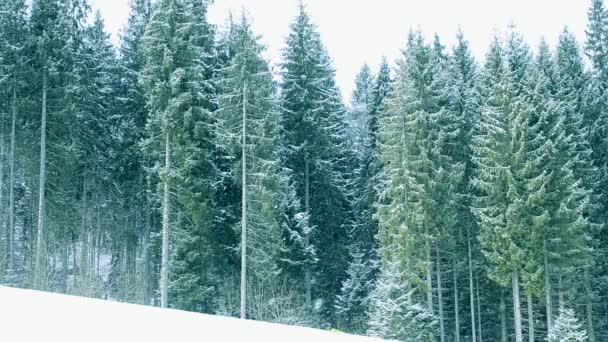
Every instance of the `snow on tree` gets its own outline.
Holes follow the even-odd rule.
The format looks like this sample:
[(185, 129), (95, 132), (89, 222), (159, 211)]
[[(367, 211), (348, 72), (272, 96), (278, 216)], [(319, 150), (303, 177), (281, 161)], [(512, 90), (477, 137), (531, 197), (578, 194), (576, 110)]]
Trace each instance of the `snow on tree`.
[(369, 313), (369, 326), (367, 335), (402, 341), (434, 341), (437, 327), (437, 318), (425, 305), (415, 302), (413, 298), (416, 290), (410, 285), (411, 280), (399, 261), (395, 258), (389, 261), (385, 260), (375, 287), (370, 298), (371, 309)]
[(346, 249), (348, 240), (347, 226), (351, 220), (349, 204), (345, 187), (347, 183), (346, 176), (349, 172), (348, 157), (349, 151), (346, 147), (346, 136), (345, 110), (334, 78), (335, 72), (331, 64), (331, 60), (321, 41), (320, 36), (306, 11), (304, 5), (300, 3), (299, 12), (291, 26), (287, 41), (287, 45), (283, 52), (282, 75), (282, 94), (283, 122), (287, 149), (286, 166), (290, 171), (299, 198), (308, 219), (307, 230), (300, 233), (304, 238), (306, 247), (314, 246), (319, 262), (312, 267), (305, 265), (303, 272), (303, 283), (308, 303), (312, 304), (313, 297), (321, 300), (321, 310), (331, 321), (333, 314), (333, 304), (346, 270), (348, 254)]
[(586, 331), (576, 317), (574, 311), (568, 308), (560, 308), (559, 313), (554, 322), (553, 328), (549, 331), (547, 339), (548, 342), (582, 342), (588, 340), (587, 332)]

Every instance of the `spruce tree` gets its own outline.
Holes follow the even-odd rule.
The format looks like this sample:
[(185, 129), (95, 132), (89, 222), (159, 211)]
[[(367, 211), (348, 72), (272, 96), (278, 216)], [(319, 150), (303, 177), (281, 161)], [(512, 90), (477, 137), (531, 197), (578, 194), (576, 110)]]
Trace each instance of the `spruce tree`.
[[(258, 302), (266, 302), (281, 294), (277, 293), (287, 273), (282, 271), (282, 254), (287, 245), (283, 238), (289, 233), (282, 230), (292, 222), (298, 222), (297, 217), (292, 217), (293, 221), (285, 219), (285, 205), (289, 202), (284, 187), (289, 178), (281, 166), (282, 141), (281, 122), (276, 89), (268, 64), (261, 56), (263, 49), (259, 42), (259, 38), (252, 32), (247, 18), (244, 16), (237, 24), (232, 21), (220, 44), (222, 50), (226, 53), (227, 63), (219, 73), (218, 80), (219, 94), (219, 107), (217, 112), (218, 142), (225, 147), (233, 164), (235, 182), (240, 184), (242, 195), (242, 209), (241, 234), (246, 234), (247, 238), (242, 240), (241, 252), (247, 257), (242, 259), (242, 273), (247, 281), (243, 286), (247, 293), (240, 293), (250, 304), (242, 307), (241, 318), (246, 312), (248, 317), (264, 320), (270, 319), (270, 313), (261, 311), (253, 312), (248, 308)], [(256, 289), (266, 289), (268, 297), (260, 297), (261, 292)], [(290, 231), (298, 233), (297, 224)]]
[[(9, 126), (8, 177), (7, 190), (8, 196), (8, 208), (7, 215), (1, 217), (2, 223), (7, 230), (2, 231), (4, 244), (1, 248), (0, 265), (2, 269), (0, 276), (4, 282), (16, 285), (15, 258), (15, 200), (16, 164), (17, 133), (16, 128), (25, 97), (26, 76), (27, 66), (26, 52), (29, 36), (26, 7), (24, 0), (4, 1), (0, 6), (0, 85), (3, 89), (0, 93), (1, 102), (3, 107), (3, 112), (10, 113), (2, 123), (0, 127), (0, 139), (3, 144), (6, 134), (5, 127)], [(4, 194), (4, 189), (0, 189), (0, 193)]]
[[(411, 286), (404, 268), (397, 259), (384, 261), (376, 286), (371, 296), (371, 309), (369, 313), (369, 327), (367, 331), (367, 335), (390, 339), (395, 339), (401, 341), (435, 341), (435, 331), (437, 327), (437, 319), (425, 305), (418, 303), (413, 299), (415, 291)], [(393, 251), (394, 256), (400, 254)]]
[[(160, 289), (162, 306), (167, 307), (170, 281), (175, 306), (183, 309), (201, 311), (210, 309), (213, 284), (205, 276), (209, 271), (208, 264), (211, 252), (207, 241), (209, 232), (213, 229), (215, 209), (213, 201), (217, 177), (215, 165), (217, 151), (211, 129), (213, 123), (210, 112), (214, 109), (213, 62), (213, 32), (206, 20), (206, 4), (192, 0), (166, 0), (157, 4), (144, 39), (146, 62), (142, 74), (150, 111), (146, 146), (152, 159), (156, 161), (155, 171), (160, 179), (162, 187), (162, 248)], [(175, 233), (175, 248), (170, 248), (170, 226), (181, 227)], [(176, 216), (179, 220), (173, 224), (171, 218)], [(173, 216), (174, 209), (178, 209), (180, 214)], [(171, 264), (174, 271), (168, 270)]]
[(296, 186), (296, 190), (309, 220), (307, 231), (301, 232), (304, 237), (306, 246), (314, 246), (317, 252), (318, 262), (314, 267), (306, 267), (304, 271), (303, 284), (309, 305), (313, 298), (320, 299), (321, 310), (327, 319), (333, 319), (333, 304), (345, 275), (347, 259), (347, 226), (352, 221), (349, 217), (349, 204), (344, 188), (346, 181), (345, 176), (348, 168), (345, 144), (345, 111), (334, 78), (334, 71), (329, 57), (322, 43), (316, 28), (307, 14), (303, 4), (300, 4), (299, 14), (292, 24), (283, 55), (282, 90), (283, 120), (288, 150), (286, 165), (291, 171)]
[(559, 314), (555, 320), (555, 324), (549, 332), (547, 339), (548, 342), (579, 342), (588, 340), (587, 332), (582, 328), (582, 324), (578, 322), (573, 310), (566, 308), (560, 308)]

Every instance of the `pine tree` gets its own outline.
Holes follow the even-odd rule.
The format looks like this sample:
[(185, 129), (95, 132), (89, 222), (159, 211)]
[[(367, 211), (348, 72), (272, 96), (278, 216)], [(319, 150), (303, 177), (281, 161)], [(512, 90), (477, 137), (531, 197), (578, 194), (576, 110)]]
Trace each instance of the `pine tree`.
[[(155, 168), (162, 185), (162, 248), (160, 289), (162, 306), (167, 307), (170, 281), (176, 307), (195, 311), (209, 310), (212, 285), (204, 276), (209, 269), (205, 267), (211, 252), (207, 240), (207, 234), (213, 227), (215, 186), (217, 179), (215, 164), (217, 151), (211, 131), (212, 124), (211, 113), (214, 107), (214, 87), (211, 82), (213, 75), (213, 32), (206, 21), (206, 8), (204, 3), (192, 0), (167, 0), (158, 3), (144, 38), (146, 61), (142, 76), (146, 91), (151, 116), (148, 122), (148, 148), (157, 163)], [(181, 229), (176, 232), (174, 249), (169, 249), (172, 208), (179, 209), (179, 220), (174, 224)], [(176, 202), (171, 200), (171, 192), (175, 192)], [(170, 259), (174, 270), (169, 273)], [(174, 250), (174, 257), (170, 257), (170, 250)]]
[(461, 325), (466, 326), (465, 322), (460, 323), (459, 278), (462, 260), (467, 260), (467, 265), (471, 335), (476, 340), (476, 322), (474, 284), (474, 262), (473, 258), (477, 256), (478, 247), (477, 240), (477, 225), (470, 209), (473, 188), (471, 183), (475, 170), (475, 166), (472, 160), (471, 146), (474, 126), (478, 120), (482, 98), (479, 83), (479, 71), (471, 52), (468, 43), (461, 31), (457, 33), (457, 44), (452, 51), (447, 67), (446, 74), (447, 79), (443, 87), (445, 94), (445, 108), (449, 125), (445, 126), (446, 133), (451, 133), (446, 137), (444, 149), (445, 159), (456, 173), (453, 179), (456, 183), (450, 191), (456, 205), (453, 209), (456, 215), (453, 220), (445, 220), (448, 224), (447, 235), (449, 240), (447, 245), (452, 253), (455, 339), (459, 340), (462, 329)]
[[(355, 89), (351, 99), (349, 136), (350, 144), (354, 150), (354, 170), (351, 181), (354, 215), (354, 226), (350, 233), (350, 241), (349, 250), (350, 260), (347, 272), (347, 276), (342, 285), (341, 292), (337, 299), (336, 306), (339, 322), (338, 328), (348, 331), (363, 333), (366, 329), (366, 324), (368, 296), (372, 288), (378, 267), (377, 242), (376, 238), (377, 224), (374, 219), (374, 202), (376, 195), (375, 187), (377, 169), (374, 160), (377, 152), (376, 148), (377, 118), (372, 118), (377, 113), (371, 114), (375, 101), (379, 107), (383, 101), (381, 97), (386, 95), (385, 89), (390, 81), (390, 71), (387, 66), (382, 64), (378, 80), (374, 80), (369, 67), (365, 64), (357, 77)], [(376, 122), (372, 128), (372, 121)]]
[(515, 336), (517, 342), (523, 341), (520, 295), (520, 287), (522, 283), (527, 284), (530, 275), (538, 272), (539, 264), (527, 263), (530, 252), (538, 248), (537, 235), (533, 229), (529, 231), (530, 215), (526, 213), (527, 189), (530, 180), (526, 171), (530, 160), (528, 139), (532, 136), (530, 129), (532, 110), (528, 96), (530, 87), (531, 55), (521, 36), (512, 30), (506, 41), (504, 50), (496, 37), (486, 58), (486, 82), (488, 96), (474, 140), (474, 157), (478, 170), (474, 183), (479, 192), (474, 205), (474, 211), (480, 222), (480, 239), (484, 253), (490, 262), (489, 274), (498, 284), (505, 286), (511, 281), (514, 312)]
[[(25, 1), (20, 0), (4, 1), (0, 6), (0, 86), (4, 89), (0, 93), (1, 101), (6, 112), (11, 114), (8, 120), (10, 131), (10, 137), (8, 163), (8, 182), (7, 186), (8, 198), (8, 220), (4, 215), (0, 218), (6, 230), (3, 234), (2, 240), (6, 243), (1, 247), (0, 266), (2, 270), (0, 276), (3, 281), (9, 284), (16, 284), (15, 262), (15, 210), (16, 152), (16, 127), (18, 118), (23, 107), (27, 66), (26, 57), (26, 49), (29, 36)], [(5, 133), (4, 128), (5, 122), (0, 127), (0, 141), (4, 142)], [(0, 189), (0, 193), (4, 194), (4, 189)], [(1, 200), (0, 205), (5, 205)]]
[[(281, 270), (281, 253), (286, 248), (283, 238), (285, 234), (282, 230), (285, 223), (282, 209), (283, 203), (287, 202), (282, 183), (284, 178), (288, 178), (281, 168), (282, 136), (280, 124), (280, 114), (276, 94), (276, 87), (266, 61), (261, 58), (263, 48), (251, 30), (248, 20), (244, 16), (239, 23), (231, 22), (227, 33), (221, 44), (227, 54), (228, 62), (220, 73), (218, 84), (221, 91), (219, 98), (218, 120), (219, 142), (228, 149), (230, 159), (234, 163), (235, 176), (240, 176), (241, 190), (243, 205), (241, 234), (246, 234), (248, 240), (242, 239), (242, 253), (247, 256), (241, 267), (248, 284), (243, 284), (242, 290), (257, 287), (272, 289), (278, 289), (282, 277)], [(272, 299), (266, 298), (251, 298), (254, 301), (267, 301)], [(258, 312), (256, 319), (265, 319), (263, 312)], [(251, 311), (242, 306), (241, 316)], [(241, 293), (242, 298), (249, 298), (253, 295)]]
[[(111, 176), (119, 185), (122, 194), (118, 199), (121, 209), (125, 211), (125, 216), (136, 221), (136, 226), (143, 226), (141, 233), (142, 260), (140, 269), (138, 302), (147, 304), (151, 302), (153, 284), (152, 269), (152, 243), (151, 239), (153, 215), (151, 194), (152, 179), (147, 176), (146, 171), (151, 165), (140, 145), (145, 138), (148, 112), (144, 87), (139, 80), (145, 61), (143, 38), (151, 15), (151, 4), (149, 0), (133, 0), (130, 4), (130, 13), (119, 48), (120, 54), (117, 73), (120, 81), (115, 90), (118, 94), (115, 100), (119, 108), (112, 121), (114, 158), (109, 171)], [(120, 268), (123, 245), (118, 243), (112, 253), (116, 269)], [(118, 272), (114, 272), (111, 281), (116, 289), (126, 286), (125, 278)], [(130, 231), (122, 241), (127, 242), (128, 254), (132, 254), (134, 233)], [(124, 232), (114, 232), (119, 235)]]
[[(592, 163), (595, 168), (592, 185), (596, 187), (590, 203), (594, 204), (589, 208), (597, 210), (591, 211), (589, 219), (593, 224), (593, 246), (595, 250), (593, 254), (592, 277), (590, 288), (595, 289), (596, 295), (595, 303), (604, 302), (608, 295), (608, 288), (606, 281), (606, 276), (608, 268), (608, 253), (606, 237), (606, 231), (608, 224), (606, 186), (608, 182), (608, 156), (606, 152), (608, 148), (608, 117), (607, 113), (608, 103), (608, 70), (606, 66), (606, 59), (608, 55), (608, 47), (606, 27), (608, 20), (608, 15), (604, 5), (604, 1), (592, 1), (588, 14), (588, 24), (585, 51), (593, 64), (588, 83), (584, 91), (583, 110), (584, 114), (583, 125), (587, 131)], [(605, 322), (602, 318), (608, 313), (608, 307), (602, 306), (595, 310), (599, 323)], [(592, 342), (595, 340), (594, 329), (589, 329), (589, 338)], [(607, 326), (603, 323), (604, 331)]]
[(291, 27), (286, 48), (283, 52), (283, 119), (288, 149), (286, 165), (291, 171), (298, 196), (310, 221), (308, 225), (308, 232), (302, 232), (306, 246), (315, 246), (319, 262), (313, 268), (305, 267), (303, 283), (308, 302), (312, 303), (313, 297), (320, 299), (321, 308), (325, 317), (331, 320), (333, 316), (333, 303), (345, 274), (347, 258), (347, 225), (352, 221), (349, 217), (349, 205), (344, 189), (346, 182), (345, 176), (348, 168), (345, 144), (345, 112), (334, 78), (334, 71), (316, 28), (311, 22), (302, 3), (298, 15)]
[[(375, 288), (371, 296), (371, 310), (369, 316), (369, 324), (368, 335), (389, 339), (395, 339), (401, 341), (435, 341), (435, 332), (437, 324), (436, 318), (429, 309), (413, 300), (415, 290), (409, 284), (408, 277), (404, 271), (402, 266), (398, 260), (394, 259), (386, 262), (383, 266)], [(400, 253), (390, 253), (396, 255)]]
[(578, 322), (573, 310), (565, 308), (560, 308), (559, 314), (555, 320), (555, 323), (548, 336), (547, 341), (552, 342), (573, 342), (588, 341), (587, 332), (582, 328), (582, 324)]
[(594, 68), (599, 72), (605, 76), (608, 72), (606, 68), (606, 64), (608, 56), (606, 24), (608, 22), (608, 18), (604, 4), (604, 0), (592, 0), (592, 1), (587, 14), (588, 20), (588, 24), (586, 32), (587, 39), (586, 42), (586, 49), (587, 55), (593, 64)]

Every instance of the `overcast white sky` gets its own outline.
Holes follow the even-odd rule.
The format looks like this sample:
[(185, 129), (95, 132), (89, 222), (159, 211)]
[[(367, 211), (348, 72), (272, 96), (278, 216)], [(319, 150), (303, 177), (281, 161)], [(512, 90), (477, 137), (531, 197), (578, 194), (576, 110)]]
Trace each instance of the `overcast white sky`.
[[(536, 47), (541, 37), (545, 37), (553, 47), (565, 24), (572, 30), (582, 44), (586, 22), (586, 12), (591, 0), (305, 0), (311, 17), (318, 27), (324, 42), (333, 60), (337, 73), (337, 82), (346, 98), (350, 97), (355, 77), (362, 64), (367, 61), (374, 70), (384, 54), (392, 61), (397, 57), (404, 46), (409, 28), (421, 29), (430, 39), (434, 33), (438, 33), (446, 45), (450, 46), (460, 25), (477, 58), (482, 58), (494, 33), (514, 22), (532, 47)], [(262, 41), (268, 49), (266, 57), (276, 64), (289, 29), (289, 25), (296, 14), (298, 0), (216, 0), (209, 10), (209, 20), (216, 25), (224, 24), (230, 10), (238, 14), (244, 7), (252, 19), (255, 32), (263, 36)], [(128, 16), (128, 0), (92, 0), (93, 7), (100, 10), (105, 19), (107, 28), (116, 42)]]

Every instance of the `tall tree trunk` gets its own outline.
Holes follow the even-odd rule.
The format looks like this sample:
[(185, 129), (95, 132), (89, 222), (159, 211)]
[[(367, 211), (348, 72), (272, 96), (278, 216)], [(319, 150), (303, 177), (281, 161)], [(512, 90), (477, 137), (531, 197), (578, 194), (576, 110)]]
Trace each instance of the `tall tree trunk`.
[(558, 304), (560, 309), (563, 309), (564, 307), (564, 297), (562, 284), (563, 280), (561, 273), (560, 272), (558, 279)]
[(246, 108), (247, 100), (247, 85), (244, 83), (243, 90), (242, 119), (242, 192), (241, 235), (241, 268), (240, 309), (240, 315), (241, 319), (246, 319), (246, 298), (247, 276), (247, 264), (246, 260), (247, 252), (247, 170), (247, 158), (246, 154), (247, 150), (247, 132), (246, 128), (247, 122), (247, 112)]
[[(310, 208), (310, 169), (308, 152), (306, 150), (305, 155), (305, 210), (307, 217), (308, 225), (310, 225), (310, 214), (311, 216)], [(306, 265), (304, 271), (305, 280), (306, 302), (310, 307), (311, 301), (311, 273), (310, 266)], [(309, 233), (305, 233), (305, 247), (308, 248), (310, 244), (310, 238)]]
[[(149, 252), (150, 246), (151, 216), (151, 210), (149, 200), (146, 195), (144, 199), (145, 203), (145, 216), (146, 214), (143, 236), (143, 303), (147, 305), (151, 304), (150, 301), (151, 298), (150, 293), (150, 272), (151, 274), (150, 265), (150, 254)], [(149, 182), (146, 182), (148, 189), (150, 189)]]
[(477, 342), (476, 331), (475, 302), (474, 292), (473, 275), (472, 253), (471, 246), (470, 227), (467, 227), (467, 242), (468, 256), (469, 286), (470, 308), (471, 321), (472, 341)]
[(504, 295), (504, 290), (501, 294), (500, 300), (500, 304), (499, 308), (500, 312), (501, 332), (501, 342), (507, 342), (507, 332), (506, 311), (506, 307)]
[(15, 205), (14, 201), (15, 165), (15, 150), (17, 105), (17, 96), (16, 83), (13, 87), (11, 126), (10, 144), (9, 159), (9, 221), (7, 239), (8, 237), (8, 268), (9, 272), (13, 272), (14, 235), (15, 227)]
[(514, 317), (515, 339), (516, 342), (523, 342), (522, 324), (521, 313), (520, 292), (519, 275), (519, 271), (516, 267), (512, 272), (512, 290)]
[(63, 275), (62, 280), (63, 284), (63, 292), (66, 293), (68, 292), (69, 267), (69, 236), (66, 229), (64, 229), (63, 239), (62, 244), (62, 263)]
[(437, 288), (438, 308), (439, 312), (440, 334), (440, 341), (445, 342), (445, 338), (444, 315), (443, 310), (442, 287), (441, 270), (440, 261), (440, 257), (439, 248), (437, 247), (435, 248), (436, 260), (436, 272)]
[(591, 279), (589, 271), (589, 267), (586, 267), (584, 273), (585, 279), (586, 301), (586, 311), (587, 329), (589, 340), (589, 342), (595, 342), (595, 334), (593, 320), (593, 307), (591, 285)]
[(45, 261), (45, 237), (44, 233), (45, 223), (45, 194), (46, 172), (46, 137), (47, 115), (47, 106), (48, 78), (46, 68), (42, 74), (42, 102), (41, 117), (40, 150), (39, 183), (38, 218), (36, 240), (35, 264), (34, 269), (34, 288), (44, 290), (46, 286), (45, 285), (44, 265)]
[(551, 283), (550, 282), (551, 278), (548, 260), (547, 242), (545, 239), (543, 242), (543, 253), (545, 276), (544, 274), (545, 282), (545, 298), (547, 327), (547, 331), (551, 331), (552, 329), (553, 318), (552, 309)]
[(477, 304), (477, 319), (479, 330), (478, 329), (479, 335), (479, 342), (483, 342), (481, 314), (481, 304), (479, 287), (479, 283), (478, 276), (476, 276), (476, 284)]
[[(0, 120), (0, 232), (4, 232), (4, 228), (7, 227), (5, 222), (4, 191), (4, 174), (5, 170), (4, 167), (5, 145), (5, 136), (4, 134), (5, 124), (3, 116)], [(0, 255), (0, 260), (5, 261), (4, 259), (5, 255)], [(0, 276), (2, 276), (2, 273), (7, 271), (3, 268), (0, 272)], [(6, 232), (5, 236), (9, 234)]]
[(455, 321), (455, 342), (460, 342), (460, 328), (459, 305), (459, 298), (458, 281), (458, 277), (457, 262), (454, 258), (453, 265), (453, 277), (454, 299), (454, 307), (455, 317), (454, 315)]
[(169, 226), (170, 196), (169, 187), (171, 163), (170, 136), (168, 132), (165, 135), (165, 166), (163, 184), (164, 182), (163, 201), (163, 210), (162, 217), (163, 215), (162, 232), (162, 249), (161, 262), (160, 281), (161, 303), (162, 308), (168, 308), (168, 283), (169, 269), (168, 271), (169, 263)]
[(529, 337), (529, 342), (534, 342), (535, 340), (535, 333), (534, 316), (533, 299), (531, 294), (527, 293), (528, 318), (528, 323), (529, 327), (528, 331)]
[(426, 247), (426, 255), (428, 264), (427, 269), (426, 279), (427, 293), (427, 302), (428, 308), (430, 312), (434, 312), (433, 303), (433, 299), (432, 276), (432, 270), (433, 266), (431, 254), (431, 248), (430, 243), (428, 240), (429, 233), (428, 232), (428, 226), (426, 229), (427, 236)]
[(88, 250), (89, 246), (88, 242), (87, 221), (87, 177), (83, 177), (82, 192), (82, 204), (81, 202), (82, 210), (81, 235), (82, 245), (81, 251), (80, 269), (80, 279), (81, 285), (86, 285), (88, 280), (88, 267), (87, 263), (88, 259)]

